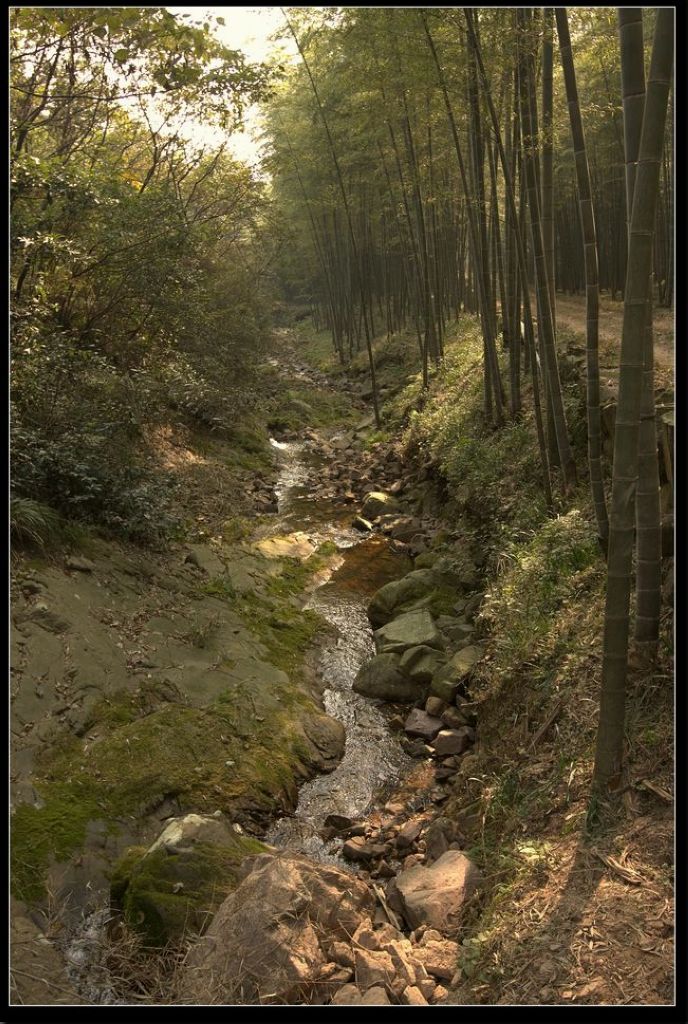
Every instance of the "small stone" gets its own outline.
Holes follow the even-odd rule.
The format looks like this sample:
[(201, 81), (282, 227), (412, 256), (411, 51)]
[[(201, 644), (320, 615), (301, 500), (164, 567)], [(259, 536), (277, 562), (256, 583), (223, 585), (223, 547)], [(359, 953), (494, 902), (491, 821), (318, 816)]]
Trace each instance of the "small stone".
[(325, 827), (332, 828), (338, 831), (343, 831), (351, 828), (354, 824), (354, 820), (344, 815), (334, 813), (327, 816), (324, 822)]
[[(456, 970), (459, 948), (457, 943), (443, 938), (435, 931), (431, 929), (424, 936), (415, 953), (417, 960), (423, 964), (429, 974), (440, 979), (451, 980)], [(430, 934), (437, 935), (437, 938), (429, 938)]]
[(444, 986), (438, 985), (435, 989), (433, 994), (431, 998), (432, 1003), (436, 1004), (442, 1002), (448, 998), (449, 992)]
[(429, 1000), (434, 993), (437, 987), (435, 980), (426, 976), (417, 983), (420, 990), (426, 999)]
[(95, 563), (88, 559), (80, 556), (69, 556), (65, 561), (65, 565), (68, 570), (89, 573), (93, 572), (96, 568)]
[(331, 1005), (348, 1005), (360, 1003), (361, 999), (361, 994), (358, 989), (354, 984), (346, 984), (336, 992), (332, 998)]
[(450, 706), (443, 711), (440, 716), (442, 722), (447, 728), (456, 729), (468, 725), (467, 718), (455, 707)]
[(376, 858), (384, 857), (388, 850), (388, 846), (384, 844), (375, 844), (367, 843), (364, 837), (357, 836), (350, 839), (345, 842), (342, 850), (342, 856), (347, 860), (357, 862), (367, 862)]
[(391, 1005), (385, 988), (378, 986), (373, 986), (360, 998), (360, 1005)]
[(432, 717), (424, 711), (415, 707), (410, 713), (406, 720), (404, 728), (407, 734), (413, 737), (418, 737), (429, 743), (435, 738), (442, 728), (442, 723), (440, 719)]
[(412, 819), (403, 826), (396, 838), (396, 845), (401, 850), (407, 849), (413, 845), (420, 835), (423, 825), (423, 821), (418, 819), (414, 820)]
[(380, 951), (375, 952), (357, 948), (354, 952), (355, 964), (355, 974), (356, 984), (364, 991), (374, 986), (388, 984), (394, 976), (394, 968), (392, 959), (388, 953)]
[(367, 922), (362, 922), (358, 927), (352, 937), (352, 945), (361, 947), (371, 951), (378, 951), (380, 948), (379, 936), (375, 933)]
[(404, 1005), (428, 1005), (427, 1001), (420, 989), (414, 986), (407, 986), (407, 987), (402, 994), (401, 1000)]
[(353, 952), (349, 945), (343, 942), (333, 942), (330, 948), (330, 955), (337, 964), (353, 970), (355, 965)]
[(444, 720), (442, 717), (448, 706), (441, 698), (434, 696), (430, 696), (427, 700), (425, 706), (425, 711), (429, 716), (442, 718), (442, 722)]
[(461, 754), (466, 751), (473, 741), (473, 730), (466, 726), (459, 729), (440, 730), (432, 742), (432, 746), (436, 756), (441, 757)]
[(372, 531), (373, 527), (372, 523), (361, 516), (357, 516), (352, 523), (352, 527), (360, 532), (368, 532)]

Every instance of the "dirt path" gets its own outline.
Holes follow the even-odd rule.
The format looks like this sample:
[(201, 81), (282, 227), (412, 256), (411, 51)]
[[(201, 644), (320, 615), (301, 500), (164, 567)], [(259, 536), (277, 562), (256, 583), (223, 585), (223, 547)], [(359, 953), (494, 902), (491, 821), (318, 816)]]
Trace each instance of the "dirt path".
[[(673, 379), (675, 329), (674, 324), (674, 311), (669, 309), (655, 308), (653, 314), (655, 362), (658, 379), (663, 385)], [(601, 358), (616, 366), (618, 362), (623, 322), (623, 301), (613, 301), (606, 296), (600, 296), (599, 331)], [(556, 297), (556, 307), (557, 323), (585, 338), (586, 329), (586, 306), (584, 296), (572, 296), (558, 293)]]

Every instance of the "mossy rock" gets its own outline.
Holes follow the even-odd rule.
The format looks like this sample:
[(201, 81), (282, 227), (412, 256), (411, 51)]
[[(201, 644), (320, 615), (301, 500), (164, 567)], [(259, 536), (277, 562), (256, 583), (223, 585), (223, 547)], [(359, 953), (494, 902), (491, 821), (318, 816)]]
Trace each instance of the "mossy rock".
[(237, 834), (233, 842), (220, 845), (208, 842), (198, 842), (187, 848), (169, 850), (162, 846), (145, 851), (139, 847), (129, 850), (115, 867), (111, 882), (111, 899), (121, 909), (128, 926), (142, 934), (148, 945), (159, 946), (177, 940), (188, 931), (201, 932), (224, 899), (238, 885), (240, 866), (243, 860), (267, 849), (260, 841)]

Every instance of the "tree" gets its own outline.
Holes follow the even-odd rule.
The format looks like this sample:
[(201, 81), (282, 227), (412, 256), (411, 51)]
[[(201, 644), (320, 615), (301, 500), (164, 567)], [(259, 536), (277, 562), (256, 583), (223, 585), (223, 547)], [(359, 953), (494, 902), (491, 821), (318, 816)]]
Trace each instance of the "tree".
[(570, 119), (579, 198), (580, 221), (584, 239), (586, 283), (587, 393), (588, 459), (591, 490), (600, 541), (606, 554), (609, 530), (601, 460), (601, 421), (600, 412), (598, 346), (599, 294), (596, 232), (584, 131), (580, 108), (566, 8), (556, 8), (556, 20)]
[(611, 792), (619, 789), (622, 775), (626, 687), (628, 668), (629, 615), (634, 531), (634, 502), (638, 469), (638, 448), (643, 378), (646, 319), (653, 245), (653, 230), (656, 212), (673, 57), (673, 9), (661, 7), (657, 13), (640, 139), (631, 214), (627, 277), (625, 290), (618, 405), (615, 433), (605, 616), (602, 684), (593, 783), (595, 794)]

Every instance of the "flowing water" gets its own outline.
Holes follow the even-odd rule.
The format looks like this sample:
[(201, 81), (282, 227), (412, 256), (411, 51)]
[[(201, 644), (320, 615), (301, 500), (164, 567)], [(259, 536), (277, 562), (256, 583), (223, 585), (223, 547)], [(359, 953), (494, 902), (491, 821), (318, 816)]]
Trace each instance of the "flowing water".
[(265, 838), (270, 843), (302, 852), (316, 859), (337, 861), (337, 843), (325, 844), (319, 834), (328, 815), (335, 813), (354, 818), (364, 814), (376, 796), (380, 797), (412, 764), (389, 729), (382, 709), (353, 691), (352, 684), (359, 668), (375, 651), (365, 608), (372, 593), (386, 582), (408, 570), (408, 560), (392, 554), (386, 544), (377, 537), (363, 536), (350, 527), (351, 514), (314, 498), (311, 482), (317, 475), (320, 461), (302, 443), (274, 444), (279, 453), (280, 472), (276, 490), (278, 501), (278, 519), (274, 531), (302, 530), (319, 542), (330, 540), (336, 543), (341, 556), (331, 577), (314, 590), (306, 606), (318, 613), (334, 627), (333, 635), (320, 647), (318, 670), (326, 687), (322, 699), (327, 713), (342, 722), (346, 730), (346, 746), (343, 758), (333, 773), (316, 777), (301, 788), (295, 815), (278, 820)]

